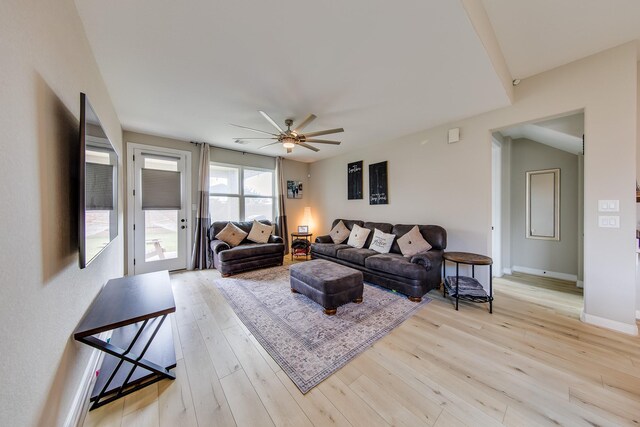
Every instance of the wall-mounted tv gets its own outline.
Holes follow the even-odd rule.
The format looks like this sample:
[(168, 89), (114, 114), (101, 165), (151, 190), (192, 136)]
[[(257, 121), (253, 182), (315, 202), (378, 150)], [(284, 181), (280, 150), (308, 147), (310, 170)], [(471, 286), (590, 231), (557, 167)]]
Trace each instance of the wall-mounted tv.
[(81, 92), (80, 97), (80, 121), (79, 210), (79, 258), (80, 268), (84, 268), (103, 251), (118, 234), (118, 155), (106, 134), (86, 95)]

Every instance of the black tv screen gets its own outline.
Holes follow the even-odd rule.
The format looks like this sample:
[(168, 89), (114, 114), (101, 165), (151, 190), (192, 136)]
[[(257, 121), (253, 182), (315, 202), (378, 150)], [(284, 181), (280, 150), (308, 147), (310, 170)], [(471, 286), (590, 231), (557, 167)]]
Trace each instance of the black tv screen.
[(80, 268), (84, 268), (103, 251), (118, 234), (118, 209), (117, 205), (118, 195), (118, 155), (102, 126), (86, 95), (81, 92), (80, 101), (80, 122), (79, 219), (79, 258)]

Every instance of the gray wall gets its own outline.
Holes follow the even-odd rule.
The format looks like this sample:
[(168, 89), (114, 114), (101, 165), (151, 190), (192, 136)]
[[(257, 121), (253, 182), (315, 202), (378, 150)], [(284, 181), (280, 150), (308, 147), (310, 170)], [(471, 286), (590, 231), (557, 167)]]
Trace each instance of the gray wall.
[[(511, 144), (511, 210), (511, 246), (511, 265), (574, 275), (578, 276), (578, 231), (580, 212), (578, 205), (578, 156), (528, 139), (514, 139)], [(560, 241), (530, 239), (526, 238), (526, 171), (560, 168)]]
[[(92, 53), (73, 0), (50, 2), (28, 0), (10, 1), (0, 3), (0, 136), (0, 210), (2, 243), (0, 247), (0, 379), (0, 426), (63, 426), (77, 390), (89, 379), (83, 376), (92, 352), (90, 348), (74, 341), (71, 334), (106, 280), (123, 275), (123, 254), (122, 191), (119, 192), (119, 235), (104, 251), (83, 270), (79, 270), (77, 184), (79, 144), (79, 93), (86, 92), (118, 154), (122, 166), (123, 155), (120, 123)], [(119, 186), (121, 191), (123, 173), (119, 171)]]

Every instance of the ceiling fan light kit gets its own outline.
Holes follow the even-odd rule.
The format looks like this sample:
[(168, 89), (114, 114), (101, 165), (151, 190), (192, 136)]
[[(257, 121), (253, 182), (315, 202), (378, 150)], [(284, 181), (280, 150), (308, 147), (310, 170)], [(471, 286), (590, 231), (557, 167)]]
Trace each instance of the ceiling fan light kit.
[(236, 138), (236, 143), (246, 143), (246, 140), (251, 139), (255, 140), (260, 139), (271, 139), (276, 141), (272, 143), (264, 145), (260, 149), (266, 148), (275, 144), (281, 143), (283, 148), (285, 148), (287, 153), (291, 153), (293, 149), (296, 145), (318, 152), (320, 150), (306, 142), (336, 145), (340, 145), (341, 141), (333, 141), (313, 138), (313, 137), (330, 134), (344, 132), (344, 128), (338, 128), (321, 131), (317, 131), (304, 134), (300, 132), (317, 117), (313, 114), (309, 115), (292, 130), (293, 123), (293, 119), (284, 120), (287, 127), (285, 132), (265, 111), (258, 111), (279, 133), (273, 133), (244, 126), (231, 124), (233, 126), (249, 130), (263, 134), (270, 135), (272, 137), (252, 138)]

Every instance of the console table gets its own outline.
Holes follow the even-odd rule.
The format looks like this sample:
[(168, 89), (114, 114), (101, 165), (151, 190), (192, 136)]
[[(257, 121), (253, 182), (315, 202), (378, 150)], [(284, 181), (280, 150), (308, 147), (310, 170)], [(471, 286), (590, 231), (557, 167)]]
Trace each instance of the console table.
[[(102, 363), (90, 398), (92, 410), (165, 378), (175, 380), (175, 375), (168, 370), (176, 367), (176, 359), (170, 322), (165, 322), (168, 315), (176, 310), (168, 272), (163, 271), (109, 280), (98, 295), (74, 332), (74, 339), (106, 353)], [(107, 331), (113, 331), (111, 337), (105, 341), (96, 336)]]
[[(485, 303), (489, 302), (489, 312), (492, 313), (492, 304), (493, 300), (492, 287), (492, 259), (486, 256), (472, 253), (462, 252), (445, 252), (443, 255), (443, 261), (442, 265), (444, 278), (443, 295), (444, 297), (448, 292), (450, 296), (455, 297), (455, 307), (457, 311), (460, 299), (472, 302)], [(480, 282), (475, 277), (475, 265), (489, 266), (489, 293), (487, 294)], [(472, 271), (472, 277), (464, 276), (460, 276), (459, 271), (459, 264), (471, 265)], [(456, 276), (446, 276), (446, 261), (454, 262), (456, 265)]]

